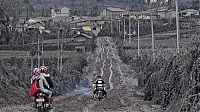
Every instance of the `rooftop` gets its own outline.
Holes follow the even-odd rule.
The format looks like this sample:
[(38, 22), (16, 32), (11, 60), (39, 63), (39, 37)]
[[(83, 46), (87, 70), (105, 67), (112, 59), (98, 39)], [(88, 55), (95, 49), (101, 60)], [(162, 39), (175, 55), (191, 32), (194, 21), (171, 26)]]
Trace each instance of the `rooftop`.
[(106, 9), (114, 12), (124, 12), (125, 10), (118, 8), (109, 7)]
[(184, 10), (180, 11), (182, 12), (197, 12), (197, 10), (193, 9), (186, 9)]
[(93, 37), (83, 33), (81, 33), (79, 34), (74, 36), (73, 38), (76, 38), (80, 36), (83, 36), (87, 38), (92, 39)]

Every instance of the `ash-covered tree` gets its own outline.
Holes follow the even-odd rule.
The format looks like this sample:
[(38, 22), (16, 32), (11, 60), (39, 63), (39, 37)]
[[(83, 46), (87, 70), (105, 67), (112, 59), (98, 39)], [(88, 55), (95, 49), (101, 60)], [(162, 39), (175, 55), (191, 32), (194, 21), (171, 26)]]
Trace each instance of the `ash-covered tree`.
[(96, 6), (92, 7), (91, 12), (91, 16), (98, 16), (99, 14), (99, 8), (96, 4)]

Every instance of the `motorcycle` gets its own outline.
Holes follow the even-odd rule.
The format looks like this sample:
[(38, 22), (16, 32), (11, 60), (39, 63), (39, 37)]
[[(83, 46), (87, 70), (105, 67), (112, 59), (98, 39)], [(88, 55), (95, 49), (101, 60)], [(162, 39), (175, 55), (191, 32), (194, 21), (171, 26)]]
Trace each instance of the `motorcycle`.
[(100, 101), (105, 97), (106, 99), (107, 97), (105, 90), (102, 88), (97, 88), (96, 94), (95, 94), (92, 96)]
[(36, 107), (38, 110), (38, 112), (48, 112), (50, 110), (48, 102), (48, 100), (47, 96), (43, 93), (37, 93), (35, 101), (36, 105)]

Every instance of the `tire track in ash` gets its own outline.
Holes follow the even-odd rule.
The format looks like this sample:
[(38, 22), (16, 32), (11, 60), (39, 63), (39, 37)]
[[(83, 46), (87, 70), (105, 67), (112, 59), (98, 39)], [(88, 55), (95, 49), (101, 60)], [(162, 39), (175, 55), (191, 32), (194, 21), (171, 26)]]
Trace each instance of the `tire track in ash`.
[[(103, 55), (105, 51), (105, 49), (102, 43), (104, 43), (102, 41), (104, 40), (99, 39), (98, 43), (99, 41), (101, 47), (101, 49), (100, 47), (101, 51), (98, 55), (96, 60), (97, 60), (95, 64), (97, 75), (101, 75), (102, 77), (103, 72), (102, 68), (101, 70), (102, 66), (104, 66), (105, 63), (103, 59)], [(95, 71), (94, 70), (94, 72), (95, 72)]]
[[(109, 86), (109, 87), (108, 91), (112, 91), (110, 90), (114, 89), (114, 87), (112, 81), (113, 72), (112, 70), (113, 66), (112, 62), (113, 63), (111, 58), (109, 54), (111, 51), (111, 46), (106, 46), (104, 45), (109, 43), (107, 43), (109, 39), (108, 38), (107, 36), (106, 40), (104, 37), (102, 41), (100, 41), (102, 46), (102, 49), (104, 49), (102, 53), (100, 54), (101, 56), (101, 58), (99, 62), (102, 62), (103, 59), (103, 65), (101, 65), (100, 70), (101, 70), (101, 74), (100, 75), (105, 77), (103, 78), (108, 78)], [(83, 109), (84, 112), (88, 112), (93, 111), (90, 109), (96, 105), (97, 105), (98, 102), (94, 101), (96, 102), (94, 102)], [(109, 74), (107, 75), (104, 74), (107, 73), (109, 72)], [(104, 41), (105, 40), (107, 41)]]
[[(120, 63), (121, 63), (123, 62), (119, 59), (121, 58), (116, 57), (119, 55), (117, 54), (116, 53), (115, 48), (113, 47), (115, 47), (114, 43), (112, 43), (109, 39), (108, 41), (111, 46), (109, 50), (111, 51), (109, 52), (110, 54), (111, 65), (115, 65), (115, 68), (117, 68), (117, 70), (120, 76), (123, 76), (123, 73), (121, 69)], [(132, 111), (132, 110), (126, 103), (125, 99), (119, 97), (121, 104), (125, 106), (126, 107), (126, 111)], [(111, 81), (113, 74), (111, 74), (109, 80), (110, 84), (112, 84), (112, 81)], [(109, 68), (112, 70), (112, 67)], [(113, 69), (114, 71), (114, 68)]]
[(102, 77), (104, 75), (103, 79), (105, 79), (103, 80), (109, 84), (108, 87), (107, 85), (108, 91), (109, 91), (113, 89), (114, 89), (112, 82), (111, 83), (113, 73), (112, 68), (113, 67), (112, 60), (109, 55), (110, 51), (110, 46), (108, 40), (110, 39), (107, 37), (102, 38), (106, 41), (101, 42), (103, 43), (101, 44), (104, 45), (105, 53), (103, 56), (103, 58), (104, 62), (102, 67), (101, 69), (102, 73), (101, 71), (102, 75), (101, 73)]
[[(104, 51), (104, 47), (103, 44), (101, 44), (101, 51), (99, 56), (100, 56), (99, 60), (101, 60), (103, 56)], [(103, 43), (100, 39), (99, 41), (101, 43)]]
[[(108, 53), (107, 56), (107, 57), (110, 61), (110, 65), (109, 69), (110, 71), (109, 80), (109, 84), (110, 86), (109, 91), (113, 89), (114, 89), (114, 87), (112, 81), (113, 71), (112, 70), (113, 64), (111, 63), (113, 63), (111, 58), (109, 56), (108, 58)], [(107, 50), (110, 51), (110, 50), (111, 49)]]
[[(104, 46), (104, 37), (102, 41), (101, 38), (99, 41), (101, 45), (101, 49), (102, 49), (99, 55), (100, 55), (100, 60), (99, 58), (97, 64), (96, 62), (97, 69), (100, 65), (100, 73), (101, 71), (100, 75), (103, 76), (104, 75), (104, 71), (106, 60), (105, 58), (104, 60), (104, 55), (108, 55), (108, 49), (107, 52)], [(92, 111), (91, 108), (95, 106), (93, 105), (95, 105), (99, 102), (93, 101), (92, 103), (87, 106), (83, 108), (83, 112), (91, 112)], [(101, 66), (101, 64), (102, 60), (103, 62)]]
[(121, 89), (120, 87), (119, 90), (115, 84), (117, 80), (113, 80), (117, 78), (115, 77), (121, 75), (119, 74), (115, 74), (118, 68), (117, 67), (118, 61), (116, 64), (116, 60), (113, 55), (113, 48), (112, 50), (113, 45), (110, 41), (109, 39), (111, 38), (107, 37), (107, 43), (104, 43), (104, 45), (107, 44), (109, 44), (105, 46), (107, 50), (106, 57), (106, 64), (104, 69), (103, 69), (105, 74), (104, 75), (105, 82), (111, 87), (109, 87), (107, 93), (108, 91), (108, 96), (109, 100), (105, 99), (103, 101), (99, 102), (99, 104), (92, 107), (90, 108), (96, 111), (102, 111), (107, 112), (114, 111), (112, 112), (119, 111), (130, 110), (129, 108), (128, 110), (126, 103), (126, 99), (121, 99), (120, 97), (124, 95), (120, 95), (124, 93), (120, 91)]
[[(104, 47), (104, 42), (105, 40), (103, 39), (103, 42), (101, 42), (102, 48), (103, 49), (103, 52), (100, 55), (101, 55), (101, 60), (103, 60), (103, 64), (102, 67), (100, 68), (101, 73), (100, 74), (101, 76), (103, 76), (104, 72), (103, 70), (105, 66), (106, 60), (104, 59), (104, 52), (106, 55), (108, 52), (107, 53), (105, 47)], [(105, 53), (106, 52), (106, 53)]]

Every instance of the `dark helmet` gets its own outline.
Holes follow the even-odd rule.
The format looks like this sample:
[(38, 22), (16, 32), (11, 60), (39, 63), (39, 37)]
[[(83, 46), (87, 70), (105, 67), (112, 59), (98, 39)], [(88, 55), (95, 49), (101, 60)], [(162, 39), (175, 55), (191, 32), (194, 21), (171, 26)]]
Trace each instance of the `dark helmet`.
[(102, 77), (103, 76), (99, 75), (98, 74), (97, 79), (102, 78)]

